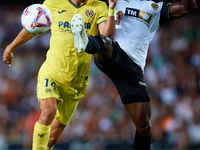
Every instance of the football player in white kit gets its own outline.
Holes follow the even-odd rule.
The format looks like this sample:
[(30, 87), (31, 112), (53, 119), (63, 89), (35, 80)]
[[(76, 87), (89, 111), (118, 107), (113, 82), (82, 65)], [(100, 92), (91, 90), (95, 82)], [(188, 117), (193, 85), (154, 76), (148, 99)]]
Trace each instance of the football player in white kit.
[(128, 113), (136, 126), (136, 132), (134, 142), (134, 150), (150, 150), (151, 140), (151, 122), (150, 124), (151, 111), (150, 100), (148, 92), (144, 79), (144, 71), (149, 43), (150, 43), (155, 33), (159, 27), (168, 22), (193, 12), (197, 10), (197, 6), (195, 0), (181, 0), (181, 2), (170, 3), (162, 2), (155, 3), (154, 1), (130, 0), (118, 0), (116, 10), (123, 12), (123, 19), (121, 19), (120, 24), (116, 26), (116, 33), (113, 41), (107, 37), (100, 35), (87, 37), (85, 31), (78, 32), (75, 24), (72, 28), (72, 32), (78, 35), (80, 40), (78, 42), (76, 37), (74, 41), (86, 46), (86, 48), (75, 48), (77, 49), (81, 49), (87, 53), (94, 54), (95, 58), (95, 63), (99, 69), (105, 73), (114, 83), (118, 91), (122, 101)]

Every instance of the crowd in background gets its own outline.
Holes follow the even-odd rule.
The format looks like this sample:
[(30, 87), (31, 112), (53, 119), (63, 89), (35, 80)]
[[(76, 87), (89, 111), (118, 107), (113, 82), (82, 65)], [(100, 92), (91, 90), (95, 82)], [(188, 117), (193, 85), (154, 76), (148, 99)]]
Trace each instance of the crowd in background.
[[(152, 41), (149, 50), (145, 72), (145, 78), (151, 99), (152, 111), (151, 124), (152, 122), (152, 150), (196, 150), (200, 149), (200, 37), (200, 14), (198, 10), (196, 13), (189, 15), (165, 25), (159, 29)], [(0, 150), (15, 149), (29, 149), (31, 146), (33, 127), (39, 116), (40, 109), (37, 98), (36, 92), (37, 74), (40, 66), (45, 59), (49, 45), (50, 31), (43, 35), (34, 37), (31, 41), (18, 48), (14, 52), (14, 60), (13, 65), (10, 69), (3, 61), (2, 56), (6, 47), (16, 36), (22, 28), (20, 20), (21, 14), (24, 6), (0, 6), (0, 52), (1, 56), (0, 63)], [(86, 95), (81, 99), (74, 116), (62, 135), (55, 149), (60, 150), (107, 150), (110, 146), (110, 150), (131, 150), (135, 133), (135, 127), (128, 115), (113, 84), (95, 65), (92, 58), (90, 73), (90, 86), (87, 88)]]

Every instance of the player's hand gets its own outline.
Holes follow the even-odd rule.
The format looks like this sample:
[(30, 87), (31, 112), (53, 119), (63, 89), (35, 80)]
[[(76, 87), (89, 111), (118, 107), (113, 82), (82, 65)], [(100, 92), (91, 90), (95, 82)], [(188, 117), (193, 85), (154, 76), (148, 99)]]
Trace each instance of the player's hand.
[(116, 13), (116, 17), (115, 24), (118, 25), (120, 24), (120, 20), (121, 22), (123, 18), (123, 12), (122, 11), (119, 11)]
[(9, 47), (7, 47), (3, 54), (3, 60), (5, 63), (9, 65), (10, 68), (12, 65), (13, 58), (13, 54), (14, 53), (10, 52)]
[(109, 6), (109, 8), (113, 8), (111, 9), (115, 8), (118, 0), (108, 0)]

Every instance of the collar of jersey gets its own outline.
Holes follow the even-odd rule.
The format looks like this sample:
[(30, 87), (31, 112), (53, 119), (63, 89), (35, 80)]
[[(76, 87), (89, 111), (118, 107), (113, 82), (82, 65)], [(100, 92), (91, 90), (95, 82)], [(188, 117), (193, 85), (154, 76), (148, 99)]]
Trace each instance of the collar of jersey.
[[(85, 5), (86, 4), (78, 6), (75, 4), (70, 0), (68, 0), (70, 4), (71, 3), (74, 7), (79, 8)], [(89, 0), (86, 2), (88, 3)]]

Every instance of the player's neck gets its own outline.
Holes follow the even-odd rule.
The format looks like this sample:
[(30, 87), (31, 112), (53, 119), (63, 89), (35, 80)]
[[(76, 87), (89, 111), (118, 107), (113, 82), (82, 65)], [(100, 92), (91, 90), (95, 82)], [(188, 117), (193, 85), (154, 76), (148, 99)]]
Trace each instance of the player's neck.
[(89, 0), (71, 0), (75, 5), (80, 6), (86, 4), (86, 2)]

